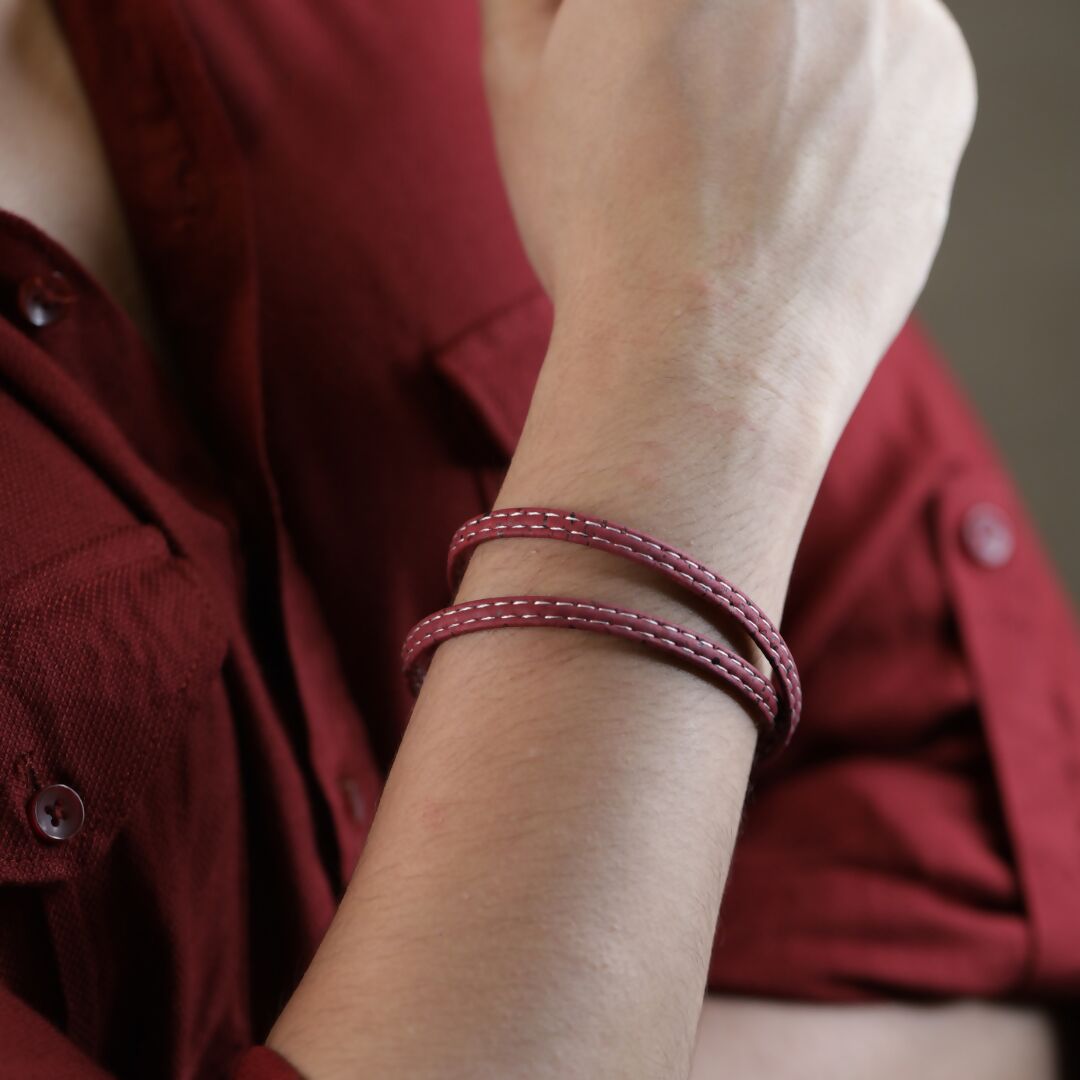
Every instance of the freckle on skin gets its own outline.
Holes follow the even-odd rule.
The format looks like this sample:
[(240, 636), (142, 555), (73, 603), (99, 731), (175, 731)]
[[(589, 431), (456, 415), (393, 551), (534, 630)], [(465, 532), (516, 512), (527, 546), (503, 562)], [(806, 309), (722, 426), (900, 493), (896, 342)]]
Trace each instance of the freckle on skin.
[(447, 807), (445, 803), (435, 799), (428, 798), (423, 800), (420, 806), (418, 816), (419, 823), (428, 831), (436, 832), (440, 830), (446, 819)]
[(628, 465), (626, 469), (626, 475), (638, 488), (649, 489), (657, 487), (663, 479), (663, 472), (654, 465), (646, 462), (641, 462)]
[(644, 452), (641, 457), (634, 461), (626, 464), (624, 468), (625, 476), (637, 487), (645, 489), (655, 488), (667, 480), (669, 473), (666, 463), (670, 452), (664, 443), (646, 439), (639, 444), (640, 448)]
[(685, 405), (686, 411), (715, 423), (720, 430), (740, 429), (758, 432), (762, 430), (761, 425), (754, 423), (744, 410), (736, 406), (705, 400), (698, 400)]

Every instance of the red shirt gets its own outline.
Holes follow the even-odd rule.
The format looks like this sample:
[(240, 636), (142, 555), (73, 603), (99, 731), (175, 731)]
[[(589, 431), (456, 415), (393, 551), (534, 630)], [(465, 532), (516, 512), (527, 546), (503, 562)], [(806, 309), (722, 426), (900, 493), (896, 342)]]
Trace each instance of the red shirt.
[[(184, 386), (174, 386), (125, 315), (71, 256), (26, 221), (0, 213), (0, 1074), (24, 1077), (291, 1075), (275, 1056), (257, 1048), (317, 947), (361, 850), (411, 705), (396, 651), (412, 622), (447, 602), (442, 557), (454, 527), (490, 506), (521, 429), (552, 315), (518, 243), (493, 156), (479, 74), (473, 3), (293, 4), (117, 1), (59, 6)], [(824, 482), (796, 563), (783, 629), (805, 680), (805, 718), (791, 751), (754, 783), (724, 902), (709, 981), (712, 991), (826, 1001), (955, 996), (1070, 997), (1080, 990), (1080, 639), (1067, 604), (1009, 479), (924, 335), (910, 324), (889, 352), (846, 431)]]

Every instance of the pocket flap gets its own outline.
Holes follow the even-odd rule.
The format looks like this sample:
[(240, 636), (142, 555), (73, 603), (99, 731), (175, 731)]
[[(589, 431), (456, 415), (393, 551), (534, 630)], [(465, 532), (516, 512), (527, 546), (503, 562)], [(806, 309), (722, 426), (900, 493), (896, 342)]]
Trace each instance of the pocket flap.
[(552, 326), (552, 309), (550, 301), (542, 291), (536, 291), (476, 324), (434, 354), (434, 365), (467, 399), (507, 458), (512, 455), (522, 432), (539, 372), (546, 354)]
[[(23, 884), (63, 880), (102, 855), (128, 814), (137, 811), (140, 793), (152, 782), (155, 767), (176, 741), (202, 700), (225, 654), (226, 636), (189, 562), (172, 553), (159, 529), (139, 525), (83, 545), (0, 583), (0, 757), (5, 765), (0, 797), (0, 881)], [(82, 823), (65, 839), (47, 839), (34, 824), (39, 793), (61, 784), (78, 794), (70, 809)]]

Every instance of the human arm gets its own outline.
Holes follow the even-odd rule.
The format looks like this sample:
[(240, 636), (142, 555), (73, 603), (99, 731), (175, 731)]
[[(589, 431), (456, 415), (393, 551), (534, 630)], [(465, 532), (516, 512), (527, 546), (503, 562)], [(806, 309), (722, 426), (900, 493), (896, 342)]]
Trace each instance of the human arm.
[(728, 1077), (755, 1080), (907, 1080), (914, 1074), (925, 1080), (949, 1080), (960, 1076), (988, 1080), (1054, 1080), (1063, 1075), (1053, 1018), (1039, 1008), (971, 1000), (937, 1004), (888, 1003), (828, 1005), (707, 995), (700, 1018), (690, 1080), (723, 1080)]
[[(556, 302), (557, 327), (524, 437), (498, 503), (567, 505), (630, 522), (689, 550), (737, 582), (778, 619), (800, 532), (838, 432), (921, 285), (944, 223), (952, 174), (968, 129), (974, 96), (955, 31), (934, 4), (905, 4), (833, 5), (826, 29), (842, 44), (834, 50), (783, 20), (784, 4), (747, 17), (730, 5), (672, 5), (662, 15), (628, 3), (613, 31), (583, 4), (545, 5), (490, 5), (496, 47), (488, 65), (505, 170), (530, 255)], [(268, 1042), (312, 1076), (346, 1075), (361, 1064), (370, 1075), (678, 1075), (688, 1064), (717, 909), (742, 803), (755, 735), (740, 705), (690, 676), (612, 641), (538, 632), (479, 636), (440, 649), (399, 754), (364, 856), (328, 937)], [(695, 626), (696, 612), (595, 553), (502, 545), (479, 551), (458, 597), (556, 590), (641, 606)], [(545, 73), (518, 85), (533, 43), (549, 33)], [(578, 49), (595, 66), (602, 46), (614, 65), (592, 88)], [(543, 153), (507, 133), (546, 131), (553, 141)], [(579, 118), (585, 127), (559, 166), (559, 143)], [(710, 84), (711, 60), (734, 79), (727, 89)], [(740, 103), (734, 125), (708, 107)], [(832, 74), (851, 69), (853, 81), (838, 90)]]

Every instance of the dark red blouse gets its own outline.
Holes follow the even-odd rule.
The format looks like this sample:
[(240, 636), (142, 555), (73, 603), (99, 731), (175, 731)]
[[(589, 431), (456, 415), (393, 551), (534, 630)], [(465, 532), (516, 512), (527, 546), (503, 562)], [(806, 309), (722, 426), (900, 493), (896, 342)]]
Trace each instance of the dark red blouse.
[[(0, 1075), (26, 1077), (288, 1077), (288, 1067), (257, 1048), (314, 952), (359, 855), (411, 706), (396, 651), (411, 622), (446, 602), (442, 556), (455, 525), (489, 507), (520, 431), (550, 329), (551, 311), (523, 256), (499, 181), (483, 102), (473, 0), (269, 4), (257, 0), (68, 2), (58, 7), (100, 126), (172, 354), (173, 369), (155, 361), (128, 318), (71, 256), (26, 221), (0, 213)], [(910, 324), (889, 352), (836, 451), (799, 553), (783, 628), (805, 678), (805, 716), (793, 749), (754, 785), (723, 908), (709, 980), (712, 991), (826, 1001), (959, 996), (1080, 996), (1080, 639), (1064, 596), (1006, 474), (923, 334)]]

